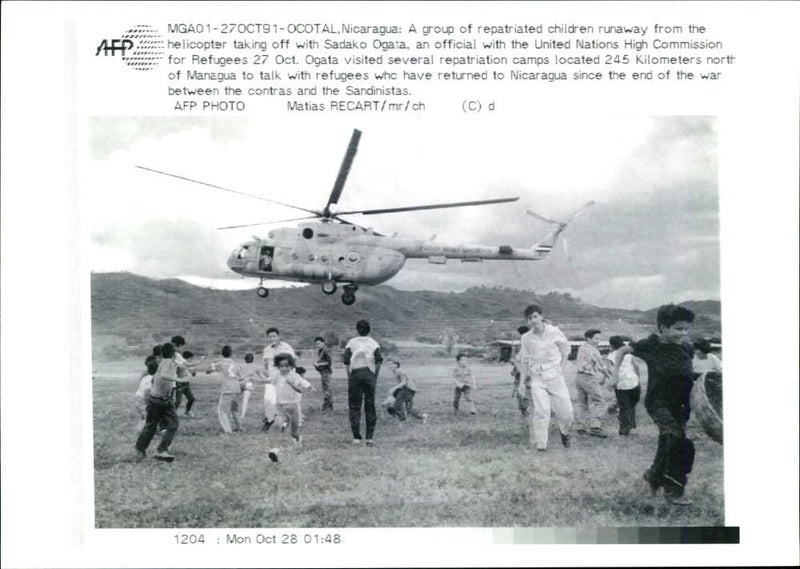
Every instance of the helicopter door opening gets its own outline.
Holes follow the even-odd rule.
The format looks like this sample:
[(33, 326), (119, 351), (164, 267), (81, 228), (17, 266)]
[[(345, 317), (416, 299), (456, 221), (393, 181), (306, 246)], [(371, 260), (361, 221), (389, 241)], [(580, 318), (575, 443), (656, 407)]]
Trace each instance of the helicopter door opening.
[(272, 264), (274, 253), (274, 247), (268, 246), (263, 246), (260, 248), (259, 259), (259, 271), (270, 272), (272, 271)]

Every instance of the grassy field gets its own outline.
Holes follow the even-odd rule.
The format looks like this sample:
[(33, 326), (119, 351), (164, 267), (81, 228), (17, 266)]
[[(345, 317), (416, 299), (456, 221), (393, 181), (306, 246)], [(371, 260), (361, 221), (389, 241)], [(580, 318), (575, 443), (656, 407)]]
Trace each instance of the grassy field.
[[(545, 454), (529, 450), (512, 389), (509, 364), (470, 363), (479, 381), (475, 397), (479, 414), (453, 417), (451, 370), (455, 362), (449, 358), (404, 359), (403, 367), (420, 385), (414, 406), (432, 416), (425, 426), (413, 418), (404, 425), (380, 411), (374, 447), (352, 446), (347, 414), (345, 373), (341, 365), (334, 370), (334, 412), (322, 414), (320, 394), (305, 395), (303, 406), (306, 417), (303, 448), (293, 449), (290, 435), (260, 430), (261, 393), (255, 392), (242, 434), (223, 436), (216, 414), (219, 379), (202, 373), (192, 382), (198, 419), (183, 419), (171, 450), (177, 461), (168, 465), (152, 459), (136, 462), (133, 446), (137, 419), (132, 403), (142, 365), (138, 360), (94, 364), (94, 452), (96, 526), (103, 528), (154, 527), (562, 527), (724, 526), (723, 447), (710, 440), (692, 420), (688, 435), (696, 442), (697, 456), (688, 491), (695, 503), (687, 507), (668, 505), (661, 496), (652, 498), (641, 475), (655, 454), (657, 432), (640, 403), (637, 413), (640, 427), (629, 437), (617, 436), (616, 416), (606, 418), (607, 439), (574, 435), (572, 448), (562, 449), (556, 428), (551, 426), (550, 446)], [(378, 401), (394, 381), (386, 369), (378, 380)], [(272, 463), (266, 456), (270, 447), (281, 447), (280, 462)], [(319, 388), (318, 376), (312, 371), (306, 377)], [(572, 389), (572, 369), (566, 378)], [(155, 439), (148, 452), (154, 454)]]

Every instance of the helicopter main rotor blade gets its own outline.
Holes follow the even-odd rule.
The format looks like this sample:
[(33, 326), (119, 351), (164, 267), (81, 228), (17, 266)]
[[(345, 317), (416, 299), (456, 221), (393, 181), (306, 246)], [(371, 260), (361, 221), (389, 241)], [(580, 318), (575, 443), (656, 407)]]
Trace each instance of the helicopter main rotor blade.
[(518, 201), (519, 197), (512, 198), (504, 198), (463, 202), (446, 203), (417, 206), (364, 210), (337, 212), (334, 215), (357, 214), (369, 215), (410, 211), (462, 207), (494, 204)]
[(270, 199), (223, 187), (209, 183), (170, 173), (142, 166), (136, 165), (136, 167), (148, 171), (203, 185), (228, 192), (245, 196), (292, 208), (319, 216), (321, 214), (317, 211), (300, 207)]
[(338, 203), (341, 194), (353, 162), (358, 146), (361, 134), (361, 130), (354, 129), (351, 139), (344, 157), (336, 180), (328, 201), (325, 207), (325, 211), (329, 212), (330, 205)]
[(220, 227), (216, 228), (217, 230), (221, 230), (239, 228), (278, 223), (310, 219), (315, 219), (319, 216), (315, 215), (313, 216), (308, 216), (296, 218), (254, 223), (230, 226)]

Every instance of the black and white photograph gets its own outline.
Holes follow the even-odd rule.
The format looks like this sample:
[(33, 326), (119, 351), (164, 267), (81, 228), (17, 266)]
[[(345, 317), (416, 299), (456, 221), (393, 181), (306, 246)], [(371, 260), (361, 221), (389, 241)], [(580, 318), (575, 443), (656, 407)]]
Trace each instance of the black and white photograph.
[[(95, 505), (97, 527), (435, 527), (724, 525), (717, 132), (714, 117), (570, 117), (467, 128), (433, 124), (353, 129), (199, 120), (126, 118), (92, 119), (91, 231)], [(644, 359), (627, 359), (614, 378), (615, 356), (624, 345), (667, 334), (677, 322), (675, 344), (685, 347), (686, 377), (671, 380), (679, 410), (688, 405), (695, 377), (708, 367), (694, 394), (703, 401), (673, 443), (669, 428), (650, 420), (643, 395), (652, 376)], [(172, 398), (168, 411), (156, 413), (154, 377), (167, 373), (156, 352), (178, 337), (177, 376), (156, 396)], [(360, 321), (369, 322), (365, 385), (358, 384), (351, 343)], [(301, 369), (308, 386), (281, 388), (275, 356), (283, 351), (293, 356), (287, 377)], [(144, 500), (127, 492), (143, 474), (157, 482)], [(541, 331), (519, 332), (533, 322), (525, 309), (539, 305)], [(670, 458), (660, 446), (695, 440)], [(677, 461), (648, 480), (651, 463)], [(674, 305), (662, 325), (660, 307)], [(563, 374), (554, 385), (548, 372)]]
[(211, 567), (790, 565), (798, 563), (798, 197), (800, 98), (796, 4), (745, 2), (346, 2), (3, 3), (1, 270), (2, 567)]

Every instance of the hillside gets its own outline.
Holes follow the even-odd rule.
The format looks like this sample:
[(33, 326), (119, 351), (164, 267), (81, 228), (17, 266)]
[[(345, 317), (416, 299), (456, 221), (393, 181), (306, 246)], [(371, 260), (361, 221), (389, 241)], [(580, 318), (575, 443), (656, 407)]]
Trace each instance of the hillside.
[[(262, 345), (265, 327), (274, 325), (281, 329), (284, 339), (296, 346), (312, 346), (314, 336), (321, 335), (336, 343), (353, 335), (354, 322), (363, 317), (372, 321), (375, 336), (387, 340), (417, 340), (429, 343), (442, 343), (447, 334), (457, 337), (459, 343), (482, 345), (491, 339), (516, 337), (515, 328), (523, 323), (522, 312), (526, 305), (537, 299), (546, 307), (547, 315), (569, 335), (580, 334), (587, 326), (600, 327), (604, 332), (642, 336), (655, 318), (649, 311), (625, 310), (592, 306), (566, 293), (536, 294), (532, 291), (487, 287), (473, 288), (463, 292), (399, 291), (387, 286), (361, 287), (356, 304), (348, 307), (342, 304), (338, 295), (324, 296), (317, 286), (273, 289), (268, 299), (259, 299), (253, 291), (223, 291), (194, 286), (177, 279), (156, 280), (128, 273), (94, 273), (91, 278), (92, 326), (95, 356), (115, 357), (121, 353), (141, 355), (147, 353), (152, 345), (178, 332), (190, 338), (192, 349), (213, 350), (226, 343), (249, 349)], [(719, 301), (698, 302), (698, 334), (719, 335)]]

